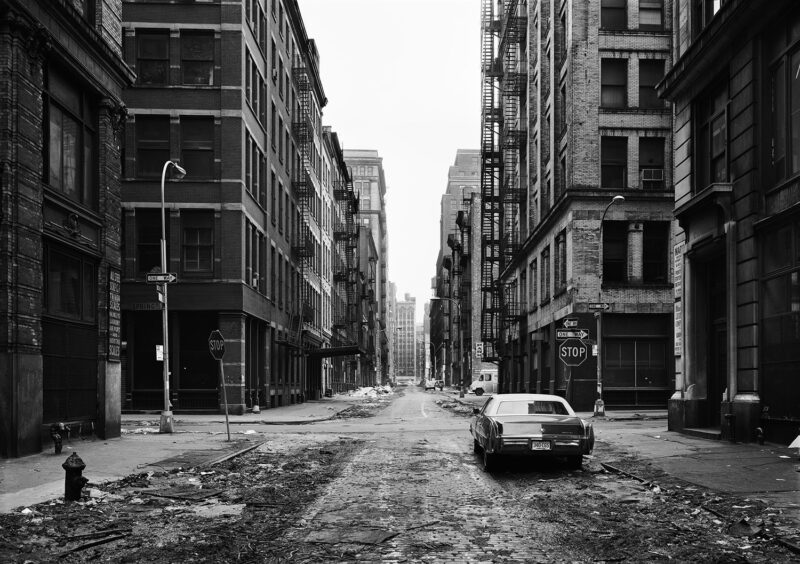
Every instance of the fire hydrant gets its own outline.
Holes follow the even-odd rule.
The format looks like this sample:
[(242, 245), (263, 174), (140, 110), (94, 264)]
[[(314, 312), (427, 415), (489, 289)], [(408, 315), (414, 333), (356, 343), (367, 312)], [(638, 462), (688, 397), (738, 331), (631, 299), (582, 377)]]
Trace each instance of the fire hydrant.
[(76, 452), (73, 452), (62, 465), (66, 473), (65, 478), (65, 501), (77, 501), (81, 499), (81, 492), (83, 487), (88, 483), (88, 479), (82, 476), (82, 472), (86, 466), (82, 459), (78, 456)]
[(54, 442), (55, 454), (60, 454), (62, 450), (62, 433), (66, 433), (68, 435), (70, 431), (70, 427), (61, 422), (53, 423), (50, 427), (50, 434), (53, 441)]

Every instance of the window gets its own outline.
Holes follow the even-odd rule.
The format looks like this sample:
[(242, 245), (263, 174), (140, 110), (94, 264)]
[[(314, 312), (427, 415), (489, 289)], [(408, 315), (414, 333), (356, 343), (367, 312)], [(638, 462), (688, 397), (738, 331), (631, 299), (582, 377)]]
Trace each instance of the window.
[(627, 59), (611, 59), (607, 58), (601, 60), (601, 106), (605, 108), (622, 108), (627, 107), (627, 68), (628, 64)]
[(270, 208), (271, 220), (274, 226), (277, 220), (277, 207), (276, 209), (277, 191), (278, 190), (276, 176), (275, 171), (271, 171), (270, 178), (270, 187), (271, 201)]
[(94, 100), (67, 81), (52, 68), (48, 73), (47, 91), (49, 116), (48, 121), (48, 182), (51, 187), (63, 194), (71, 200), (91, 208), (97, 208), (97, 118)]
[(273, 152), (276, 150), (276, 146), (277, 116), (276, 106), (273, 101), (271, 104), (271, 118), (270, 122), (271, 132), (270, 139)]
[(276, 249), (273, 245), (271, 248), (270, 276), (270, 298), (274, 302), (276, 298), (276, 272), (277, 266)]
[(655, 87), (661, 80), (664, 76), (664, 60), (655, 59), (645, 59), (639, 61), (639, 107), (643, 108), (664, 109), (664, 101), (659, 98)]
[(601, 28), (609, 30), (622, 30), (627, 29), (627, 17), (626, 0), (601, 0)]
[(279, 232), (283, 233), (284, 225), (284, 205), (285, 191), (282, 182), (279, 182), (278, 197), (278, 228)]
[(693, 0), (692, 19), (692, 28), (693, 36), (696, 37), (705, 27), (709, 25), (714, 16), (727, 0)]
[(537, 263), (536, 259), (533, 259), (529, 266), (529, 298), (528, 302), (533, 310), (537, 304), (537, 290), (538, 278)]
[(555, 244), (555, 294), (566, 290), (567, 282), (567, 252), (566, 231), (562, 230), (556, 237)]
[(214, 118), (210, 116), (194, 117), (181, 116), (180, 120), (181, 128), (181, 164), (186, 169), (188, 178), (213, 178), (214, 164)]
[(654, 189), (659, 190), (664, 188), (665, 170), (664, 162), (665, 146), (665, 139), (657, 137), (639, 137), (639, 173), (642, 188), (646, 190)]
[(644, 222), (643, 227), (643, 282), (646, 284), (665, 284), (669, 281), (667, 273), (669, 256), (668, 250), (669, 242), (669, 222)]
[[(161, 259), (160, 244), (162, 231), (161, 227), (162, 215), (160, 209), (136, 209), (135, 214), (136, 264), (136, 272), (140, 275), (150, 272), (161, 272)], [(167, 248), (169, 240), (169, 221), (166, 221), (165, 225)], [(169, 258), (169, 248), (166, 256)], [(167, 270), (169, 270), (169, 264), (167, 264)]]
[[(771, 96), (772, 148), (771, 163), (772, 183), (777, 183), (800, 172), (800, 75), (797, 71), (800, 66), (800, 44), (797, 43), (798, 31), (794, 30), (787, 31), (783, 26), (777, 27), (770, 45), (770, 50), (774, 61), (770, 69), (771, 87)], [(787, 51), (787, 41), (790, 46)]]
[(160, 178), (164, 163), (170, 159), (170, 120), (169, 116), (150, 115), (152, 116), (137, 115), (135, 119), (136, 139), (136, 160), (137, 176), (144, 177)]
[(602, 136), (601, 141), (601, 187), (606, 188), (625, 188), (627, 185), (627, 137)]
[(136, 35), (137, 51), (136, 73), (139, 84), (167, 84), (169, 77), (169, 31), (139, 30)]
[(663, 30), (663, 6), (664, 0), (639, 0), (639, 30), (658, 31)]
[(213, 269), (213, 231), (214, 213), (210, 211), (181, 211), (182, 233), (182, 267), (184, 273), (211, 273)]
[(602, 256), (603, 261), (602, 270), (602, 279), (603, 283), (625, 283), (627, 280), (627, 251), (628, 223), (624, 221), (605, 221), (602, 226), (602, 245), (603, 243)]
[(212, 32), (181, 31), (181, 59), (182, 83), (194, 85), (213, 85), (214, 60), (214, 36)]
[(712, 88), (695, 101), (696, 128), (695, 171), (695, 190), (698, 191), (713, 183), (726, 182), (728, 178), (727, 153), (728, 140), (727, 135), (727, 81)]
[(94, 262), (76, 253), (47, 245), (45, 249), (44, 282), (44, 291), (45, 299), (44, 310), (49, 315), (89, 322), (95, 321), (96, 315), (96, 268)]
[(542, 252), (540, 257), (541, 269), (540, 299), (540, 303), (547, 303), (550, 298), (550, 250), (547, 246)]

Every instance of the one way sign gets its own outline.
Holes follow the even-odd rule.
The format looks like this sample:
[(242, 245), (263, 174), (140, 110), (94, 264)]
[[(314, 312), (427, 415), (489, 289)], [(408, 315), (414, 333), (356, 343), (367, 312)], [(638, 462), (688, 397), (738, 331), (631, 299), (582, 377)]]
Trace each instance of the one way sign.
[(556, 329), (556, 337), (558, 340), (562, 340), (574, 338), (582, 340), (589, 338), (589, 330), (581, 328), (574, 329)]

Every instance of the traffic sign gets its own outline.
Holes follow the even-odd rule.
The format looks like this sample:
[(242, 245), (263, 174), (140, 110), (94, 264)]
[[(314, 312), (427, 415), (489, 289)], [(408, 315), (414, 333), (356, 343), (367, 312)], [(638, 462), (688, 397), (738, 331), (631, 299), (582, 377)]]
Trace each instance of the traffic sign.
[(556, 339), (561, 340), (573, 338), (582, 340), (589, 338), (589, 330), (581, 328), (577, 328), (575, 329), (556, 329)]
[(482, 358), (483, 356), (483, 351), (484, 345), (483, 347), (483, 342), (476, 342), (475, 345), (475, 357), (478, 358)]
[(606, 303), (599, 302), (595, 303), (588, 303), (588, 309), (591, 310), (607, 310), (610, 308), (610, 304)]
[(563, 327), (566, 328), (573, 328), (577, 327), (579, 320), (576, 318), (565, 318), (563, 321)]
[(225, 352), (225, 341), (220, 331), (218, 330), (213, 330), (208, 339), (210, 355), (217, 360), (222, 360)]
[(587, 359), (588, 353), (588, 345), (577, 339), (568, 339), (559, 344), (559, 359), (567, 366), (575, 367), (581, 365)]
[(173, 273), (146, 273), (146, 279), (147, 283), (172, 283), (177, 280), (177, 276)]

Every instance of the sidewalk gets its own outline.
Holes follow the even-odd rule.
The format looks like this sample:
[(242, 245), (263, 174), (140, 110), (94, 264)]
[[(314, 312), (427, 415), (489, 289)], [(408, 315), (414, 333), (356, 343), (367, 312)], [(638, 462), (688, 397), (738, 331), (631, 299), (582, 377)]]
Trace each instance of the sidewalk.
[(333, 397), (265, 410), (257, 414), (229, 415), (231, 442), (227, 441), (224, 414), (178, 414), (173, 417), (174, 434), (159, 434), (160, 413), (125, 414), (122, 418), (122, 437), (107, 440), (74, 438), (64, 441), (62, 453), (56, 455), (52, 444), (44, 444), (44, 452), (20, 458), (0, 460), (0, 514), (18, 507), (63, 497), (65, 473), (61, 465), (73, 452), (77, 452), (86, 465), (84, 475), (94, 484), (117, 480), (130, 474), (203, 464), (262, 442), (264, 433), (258, 433), (253, 429), (259, 425), (295, 425), (327, 420), (348, 408), (361, 402), (363, 398), (338, 395)]

